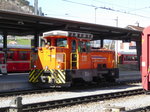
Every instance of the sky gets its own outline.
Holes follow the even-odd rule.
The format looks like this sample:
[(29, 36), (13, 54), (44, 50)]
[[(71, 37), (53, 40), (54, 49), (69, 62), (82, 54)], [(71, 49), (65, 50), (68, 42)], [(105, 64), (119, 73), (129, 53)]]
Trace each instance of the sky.
[[(122, 27), (123, 28), (127, 26), (128, 25), (135, 25), (139, 24), (139, 26), (144, 27), (146, 27), (150, 25), (150, 1), (148, 0), (38, 0), (38, 7), (41, 7), (43, 12), (45, 15), (46, 16), (56, 18), (60, 18), (70, 20), (85, 22), (103, 25), (118, 27)], [(33, 4), (34, 6), (34, 0), (28, 0), (32, 6)]]

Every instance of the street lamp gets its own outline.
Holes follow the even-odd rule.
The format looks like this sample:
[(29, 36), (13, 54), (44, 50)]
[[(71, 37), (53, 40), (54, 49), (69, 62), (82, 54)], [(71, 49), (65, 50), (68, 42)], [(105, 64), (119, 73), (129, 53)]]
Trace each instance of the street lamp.
[(34, 0), (34, 11), (35, 15), (38, 15), (38, 0)]
[[(118, 40), (115, 40), (115, 48), (116, 58), (115, 56), (116, 60), (116, 67), (118, 67)], [(116, 27), (118, 27), (118, 17), (117, 15), (116, 19), (114, 19), (116, 22)]]
[(96, 12), (98, 8), (99, 7), (95, 7), (95, 25), (96, 23)]
[(116, 27), (118, 27), (118, 17), (117, 15), (116, 19), (114, 19), (116, 22)]

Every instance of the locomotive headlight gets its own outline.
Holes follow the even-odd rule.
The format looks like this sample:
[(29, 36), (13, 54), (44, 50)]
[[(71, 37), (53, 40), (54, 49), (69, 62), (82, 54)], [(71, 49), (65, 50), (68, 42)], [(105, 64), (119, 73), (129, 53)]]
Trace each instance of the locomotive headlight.
[(34, 68), (36, 68), (36, 65), (34, 65)]
[(48, 66), (45, 66), (45, 70), (48, 70)]
[(57, 68), (60, 68), (60, 65), (58, 65)]

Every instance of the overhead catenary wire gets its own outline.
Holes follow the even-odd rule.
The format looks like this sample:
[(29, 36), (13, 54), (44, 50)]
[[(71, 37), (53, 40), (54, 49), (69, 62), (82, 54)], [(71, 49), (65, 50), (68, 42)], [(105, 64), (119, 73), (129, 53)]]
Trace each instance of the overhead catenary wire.
[[(82, 5), (90, 7), (102, 9), (111, 11), (121, 13), (132, 15), (144, 18), (150, 18), (149, 16), (145, 16), (133, 13), (131, 13), (127, 11), (120, 10), (108, 7), (101, 7), (89, 4), (82, 3), (78, 2), (76, 2), (69, 0), (64, 0), (62, 1), (69, 2), (75, 4)], [(150, 8), (150, 7), (149, 6), (149, 8)]]

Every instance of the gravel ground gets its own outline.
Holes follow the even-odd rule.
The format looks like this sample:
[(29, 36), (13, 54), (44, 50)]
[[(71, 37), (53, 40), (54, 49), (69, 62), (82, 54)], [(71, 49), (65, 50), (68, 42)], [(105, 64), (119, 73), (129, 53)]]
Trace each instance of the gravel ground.
[[(82, 90), (74, 91), (67, 91), (59, 92), (61, 91), (56, 92), (52, 92), (44, 93), (35, 94), (23, 95), (19, 97), (22, 97), (23, 98), (22, 103), (25, 104), (40, 102), (45, 101), (49, 101), (61, 99), (67, 98), (78, 97), (91, 95), (102, 94), (114, 92), (128, 90), (136, 89), (141, 88), (143, 88), (139, 85), (131, 85), (127, 86), (127, 85), (125, 86), (118, 86), (106, 88), (96, 89), (92, 89), (81, 91)], [(5, 107), (9, 106), (11, 101), (15, 98), (19, 96), (17, 96), (12, 96), (14, 97), (1, 97), (0, 100), (0, 107)]]
[(107, 107), (115, 107), (113, 106), (117, 107), (115, 106), (119, 107), (117, 106), (121, 107), (125, 107), (125, 110), (135, 109), (140, 107), (149, 106), (150, 106), (150, 95), (135, 95), (137, 96), (132, 96), (128, 97), (120, 98), (109, 100), (100, 101), (91, 103), (84, 104), (74, 105), (76, 106), (67, 107), (59, 108), (50, 110), (40, 111), (38, 112), (104, 112), (106, 106)]

